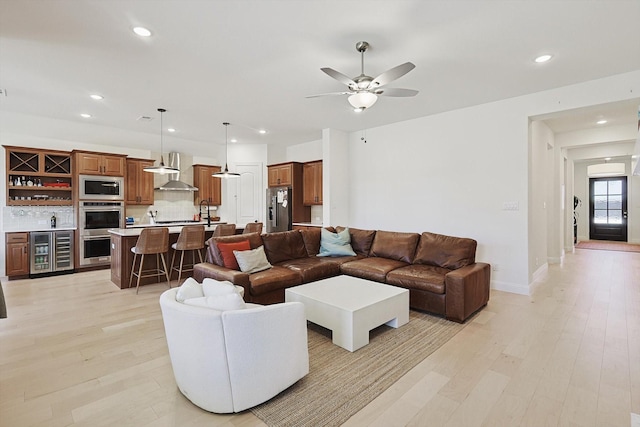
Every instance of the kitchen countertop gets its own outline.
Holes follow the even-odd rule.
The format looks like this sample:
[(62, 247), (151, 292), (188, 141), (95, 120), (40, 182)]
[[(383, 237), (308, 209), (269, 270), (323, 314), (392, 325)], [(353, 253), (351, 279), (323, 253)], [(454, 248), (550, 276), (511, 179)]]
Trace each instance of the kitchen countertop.
[[(109, 233), (125, 237), (130, 236), (139, 236), (144, 228), (150, 227), (155, 227), (164, 226), (168, 228), (170, 234), (179, 234), (183, 226), (190, 225), (198, 225), (195, 223), (186, 223), (183, 225), (173, 225), (175, 224), (167, 225), (160, 224), (154, 225), (149, 225), (131, 228), (125, 228), (109, 229), (108, 231)], [(214, 223), (210, 226), (205, 225), (205, 231), (214, 231), (217, 225), (224, 223), (218, 222)]]
[(323, 224), (313, 223), (292, 223), (293, 226), (299, 226), (316, 227), (323, 227)]
[[(158, 227), (177, 227), (192, 225), (205, 225), (205, 229), (207, 226), (207, 221), (195, 222), (188, 221), (186, 222), (176, 222), (178, 221), (167, 224), (140, 224), (126, 225), (127, 229), (135, 228)], [(211, 221), (211, 225), (226, 224), (226, 222), (220, 221)]]
[(8, 230), (4, 230), (6, 234), (7, 233), (11, 233), (34, 232), (39, 232), (60, 231), (68, 231), (77, 230), (77, 227), (59, 227), (53, 228), (49, 227), (43, 228), (36, 227), (34, 228), (22, 229)]

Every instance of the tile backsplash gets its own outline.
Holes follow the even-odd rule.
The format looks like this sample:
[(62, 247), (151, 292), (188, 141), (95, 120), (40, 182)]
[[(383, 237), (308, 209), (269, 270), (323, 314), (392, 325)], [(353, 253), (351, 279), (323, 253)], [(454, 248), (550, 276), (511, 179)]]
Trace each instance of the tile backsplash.
[(19, 231), (40, 230), (50, 228), (50, 219), (54, 213), (56, 217), (57, 228), (76, 227), (75, 221), (74, 208), (70, 206), (3, 206), (3, 231)]

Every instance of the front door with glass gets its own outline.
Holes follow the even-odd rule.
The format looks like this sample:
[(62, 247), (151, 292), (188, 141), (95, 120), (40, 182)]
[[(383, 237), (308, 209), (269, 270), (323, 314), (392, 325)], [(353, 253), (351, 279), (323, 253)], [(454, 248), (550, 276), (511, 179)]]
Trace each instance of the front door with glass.
[(590, 239), (594, 240), (627, 241), (627, 177), (609, 177), (605, 178), (590, 178)]

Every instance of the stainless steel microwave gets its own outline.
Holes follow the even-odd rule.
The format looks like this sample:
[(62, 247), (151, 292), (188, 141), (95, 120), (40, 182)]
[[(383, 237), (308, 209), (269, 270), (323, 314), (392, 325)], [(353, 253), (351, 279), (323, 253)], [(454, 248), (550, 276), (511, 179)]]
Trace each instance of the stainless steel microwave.
[(122, 177), (99, 176), (87, 175), (79, 175), (79, 200), (124, 200), (124, 178)]

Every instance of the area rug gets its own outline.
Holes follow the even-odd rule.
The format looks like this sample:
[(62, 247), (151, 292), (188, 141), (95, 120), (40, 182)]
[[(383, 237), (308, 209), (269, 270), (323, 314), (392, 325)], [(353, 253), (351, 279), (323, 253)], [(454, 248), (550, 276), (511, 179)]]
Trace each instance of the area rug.
[(288, 426), (339, 426), (347, 420), (419, 363), (463, 329), (464, 325), (411, 310), (409, 323), (397, 329), (383, 325), (370, 332), (370, 344), (352, 353), (331, 343), (330, 331), (308, 322), (310, 373), (294, 385), (266, 403), (253, 408), (251, 412), (271, 427)]
[(602, 241), (580, 241), (574, 248), (583, 249), (608, 250), (613, 251), (640, 252), (640, 245), (636, 244), (632, 244), (624, 242)]

